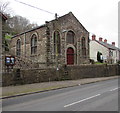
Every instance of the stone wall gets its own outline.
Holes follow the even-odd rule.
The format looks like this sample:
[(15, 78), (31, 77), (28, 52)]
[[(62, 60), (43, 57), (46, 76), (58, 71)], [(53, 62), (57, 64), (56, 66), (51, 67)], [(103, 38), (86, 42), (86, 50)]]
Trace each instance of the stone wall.
[[(89, 33), (84, 27), (72, 13), (73, 12), (71, 12), (67, 14), (54, 20), (47, 22), (43, 25), (36, 28), (34, 28), (28, 31), (26, 31), (17, 35), (13, 37), (10, 43), (10, 54), (16, 57), (17, 57), (16, 51), (17, 51), (16, 46), (17, 48), (17, 41), (20, 40), (20, 56), (17, 56), (21, 58), (20, 59), (18, 63), (17, 61), (16, 64), (17, 66), (21, 64), (23, 64), (23, 65), (19, 66), (25, 68), (27, 67), (26, 64), (30, 64), (27, 62), (30, 61), (37, 62), (38, 66), (42, 68), (45, 67), (54, 67), (57, 65), (62, 65), (67, 64), (67, 52), (68, 48), (70, 48), (74, 49), (74, 65), (87, 64), (89, 63)], [(31, 39), (33, 35), (36, 35), (37, 38), (36, 51), (34, 54), (31, 54)], [(57, 56), (57, 52), (54, 51), (57, 50), (58, 47), (54, 46), (59, 42), (56, 42), (55, 36), (54, 34), (56, 31), (59, 32), (60, 36), (59, 47), (61, 51), (58, 55), (58, 58)], [(66, 41), (68, 32), (70, 32), (71, 30), (74, 34), (74, 41), (73, 43), (69, 43)], [(82, 45), (82, 40), (83, 36), (85, 39), (85, 46), (84, 50), (83, 50)], [(85, 51), (86, 55), (83, 55), (82, 52), (83, 51)], [(23, 60), (25, 64), (24, 66), (23, 62)]]
[[(89, 33), (77, 19), (72, 13), (71, 11), (69, 14), (68, 12), (68, 14), (58, 18), (58, 19), (48, 22), (47, 25), (49, 27), (50, 35), (51, 39), (50, 37), (50, 51), (52, 52), (48, 53), (50, 58), (49, 58), (51, 63), (52, 61), (55, 65), (57, 64), (55, 64), (56, 60), (53, 56), (55, 56), (54, 47), (54, 39), (53, 34), (55, 30), (59, 31), (61, 37), (60, 41), (61, 39), (61, 51), (60, 58), (57, 59), (60, 61), (60, 64), (67, 64), (67, 54), (66, 56), (67, 50), (69, 47), (74, 48), (75, 55), (74, 58), (75, 56), (74, 62), (75, 60), (74, 64), (76, 65), (77, 63), (77, 65), (86, 63), (86, 64), (90, 63), (88, 62), (89, 56)], [(75, 43), (73, 44), (67, 43), (66, 38), (67, 40), (67, 34), (69, 31), (73, 31), (75, 34), (75, 40), (74, 38)], [(86, 52), (86, 56), (83, 56), (82, 53), (82, 38), (85, 37)]]
[(104, 77), (109, 76), (118, 75), (118, 66), (116, 65), (84, 65), (86, 66), (82, 66), (78, 67), (80, 66), (74, 67), (68, 67), (69, 73), (69, 77), (70, 75), (71, 79), (76, 79), (87, 78), (100, 77)]
[(102, 77), (112, 76), (119, 75), (120, 75), (120, 65), (89, 65), (73, 66), (66, 66), (66, 65), (57, 70), (55, 68), (39, 69), (33, 69), (23, 70), (23, 69), (19, 71), (19, 69), (14, 69), (12, 73), (3, 73), (3, 82), (2, 80), (3, 86), (15, 85), (20, 84), (25, 84), (36, 83), (43, 82), (63, 80), (72, 80), (84, 78)]
[[(46, 37), (45, 33), (46, 35), (46, 28), (45, 26), (41, 26), (41, 27), (31, 30), (27, 32), (22, 33), (12, 38), (10, 45), (10, 54), (14, 56), (16, 56), (16, 43), (19, 38), (21, 42), (21, 55), (19, 57), (24, 60), (25, 58), (31, 60), (42, 63), (46, 63), (46, 41), (47, 41)], [(35, 54), (31, 54), (31, 38), (34, 33), (37, 37), (37, 53)]]

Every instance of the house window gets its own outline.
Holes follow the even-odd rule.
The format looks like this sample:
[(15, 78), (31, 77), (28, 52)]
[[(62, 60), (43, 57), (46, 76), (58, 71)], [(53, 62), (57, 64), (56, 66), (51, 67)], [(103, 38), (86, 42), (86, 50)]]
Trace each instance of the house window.
[(85, 37), (83, 37), (81, 43), (82, 41), (82, 55), (85, 56), (86, 56), (86, 48)]
[(68, 31), (67, 35), (66, 42), (70, 44), (74, 44), (74, 39), (75, 35), (73, 31)]
[(21, 55), (21, 43), (20, 39), (18, 39), (16, 45), (16, 55), (19, 56)]
[(31, 54), (36, 54), (37, 52), (37, 36), (34, 34), (33, 33), (31, 40)]
[(57, 55), (61, 53), (61, 48), (60, 43), (61, 45), (60, 40), (60, 33), (57, 31), (55, 31), (54, 34), (54, 53)]
[(117, 50), (116, 52), (116, 58), (117, 56)]
[(110, 50), (109, 52), (109, 56), (112, 57), (113, 55), (113, 51)]

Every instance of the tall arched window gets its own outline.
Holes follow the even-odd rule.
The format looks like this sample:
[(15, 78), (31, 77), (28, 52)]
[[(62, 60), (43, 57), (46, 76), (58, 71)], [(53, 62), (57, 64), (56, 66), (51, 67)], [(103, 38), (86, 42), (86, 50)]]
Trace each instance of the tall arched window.
[(21, 43), (20, 39), (18, 39), (16, 45), (16, 55), (19, 56), (21, 55)]
[(33, 33), (31, 40), (31, 54), (36, 54), (37, 52), (37, 36), (34, 34)]
[(74, 44), (74, 41), (75, 35), (73, 31), (68, 31), (66, 39), (66, 42), (70, 44)]
[(85, 37), (82, 37), (82, 42), (81, 40), (82, 44), (82, 55), (85, 56), (86, 56), (86, 48)]
[(56, 55), (61, 53), (61, 48), (60, 37), (60, 33), (57, 31), (55, 31), (54, 34), (54, 52)]

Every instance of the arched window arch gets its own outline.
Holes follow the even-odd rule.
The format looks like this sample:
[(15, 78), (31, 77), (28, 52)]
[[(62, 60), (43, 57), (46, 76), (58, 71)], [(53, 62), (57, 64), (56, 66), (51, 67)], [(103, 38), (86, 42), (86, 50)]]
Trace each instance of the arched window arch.
[(75, 38), (75, 33), (72, 31), (68, 31), (67, 33), (66, 42), (70, 44), (74, 44)]
[(18, 39), (16, 45), (16, 55), (19, 56), (21, 55), (21, 43), (20, 39)]
[(82, 45), (81, 43), (82, 47), (82, 55), (85, 56), (86, 56), (86, 44), (85, 37), (82, 37), (82, 42), (81, 40)]
[(55, 31), (54, 34), (54, 53), (57, 55), (61, 53), (61, 46), (60, 37), (60, 33), (57, 31)]
[(37, 52), (37, 37), (34, 33), (31, 38), (31, 54), (36, 54)]

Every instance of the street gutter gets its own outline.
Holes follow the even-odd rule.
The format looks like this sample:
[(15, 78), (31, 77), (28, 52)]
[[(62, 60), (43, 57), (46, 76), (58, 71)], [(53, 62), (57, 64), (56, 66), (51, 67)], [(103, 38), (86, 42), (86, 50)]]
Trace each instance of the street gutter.
[(63, 86), (49, 87), (45, 88), (47, 89), (41, 90), (39, 88), (39, 91), (35, 91), (23, 93), (21, 93), (13, 95), (0, 97), (0, 99), (6, 99), (15, 97), (28, 95), (38, 93), (45, 92), (53, 90), (56, 90), (64, 88), (73, 87), (82, 85), (87, 84), (89, 84), (97, 82), (109, 80), (118, 78), (118, 76), (116, 76), (112, 78), (109, 77), (104, 79), (93, 81), (86, 82), (84, 83), (71, 85), (65, 86), (63, 84)]

